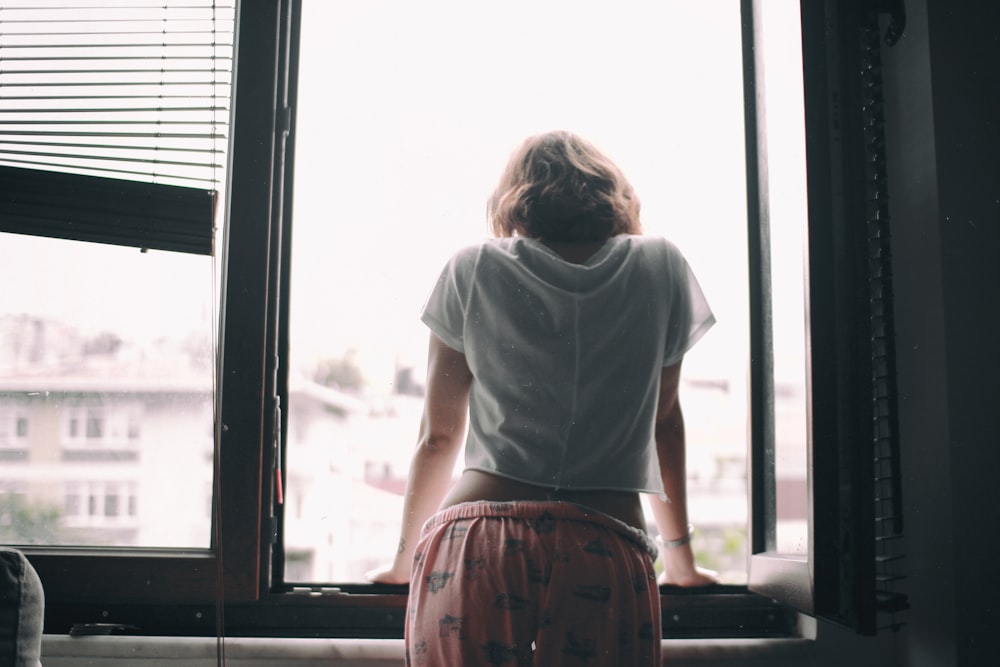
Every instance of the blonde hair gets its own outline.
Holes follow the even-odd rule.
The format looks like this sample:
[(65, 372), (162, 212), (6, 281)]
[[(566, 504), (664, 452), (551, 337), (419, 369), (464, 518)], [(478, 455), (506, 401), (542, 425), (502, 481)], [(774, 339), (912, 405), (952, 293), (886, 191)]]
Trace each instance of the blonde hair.
[(619, 168), (592, 144), (568, 131), (553, 131), (527, 138), (512, 154), (496, 188), (488, 201), (487, 219), (494, 236), (505, 237), (519, 235), (551, 241), (603, 241), (612, 236), (625, 233), (641, 233), (638, 198)]

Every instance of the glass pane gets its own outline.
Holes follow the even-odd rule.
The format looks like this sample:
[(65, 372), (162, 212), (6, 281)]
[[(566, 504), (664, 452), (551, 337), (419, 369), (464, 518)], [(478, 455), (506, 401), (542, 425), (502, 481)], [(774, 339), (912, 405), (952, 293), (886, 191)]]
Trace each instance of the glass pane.
[(208, 547), (210, 542), (213, 459), (214, 290), (213, 259), (206, 257), (0, 233), (0, 284), (7, 286), (0, 307), (0, 543), (132, 547)]
[(806, 264), (807, 213), (800, 18), (797, 0), (760, 2), (763, 39), (759, 45), (764, 55), (764, 81), (768, 199), (771, 246), (771, 276), (774, 394), (775, 531), (777, 552), (789, 554), (808, 554), (808, 491), (807, 487), (808, 413)]
[(459, 1), (354, 3), (305, 0), (303, 8), (297, 122), (291, 291), (290, 364), (285, 522), (286, 582), (362, 581), (365, 571), (387, 561), (397, 545), (402, 491), (418, 428), (428, 332), (419, 320), (419, 311), (444, 262), (458, 247), (486, 238), (485, 203), (511, 150), (528, 135), (556, 128), (570, 129), (600, 145), (620, 164), (641, 198), (646, 232), (671, 237), (687, 255), (720, 321), (685, 360), (681, 394), (687, 424), (690, 508), (701, 563), (720, 570), (728, 583), (746, 581), (747, 265), (740, 10), (738, 0), (708, 3), (632, 0), (615, 4), (515, 1), (492, 7)]

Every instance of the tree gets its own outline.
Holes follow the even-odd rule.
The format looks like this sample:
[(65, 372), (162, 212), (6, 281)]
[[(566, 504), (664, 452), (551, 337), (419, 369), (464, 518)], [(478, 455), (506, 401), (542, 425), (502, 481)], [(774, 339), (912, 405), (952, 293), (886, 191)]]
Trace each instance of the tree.
[(312, 379), (319, 384), (350, 393), (360, 393), (364, 386), (365, 382), (364, 376), (355, 358), (357, 353), (353, 350), (349, 350), (345, 355), (339, 358), (326, 359), (318, 362)]
[(61, 525), (61, 512), (57, 507), (49, 505), (31, 505), (22, 495), (10, 493), (0, 494), (0, 544), (39, 544), (43, 545), (64, 544), (74, 541)]
[(109, 332), (102, 332), (83, 342), (83, 355), (113, 355), (120, 349), (123, 344), (122, 340), (117, 334)]

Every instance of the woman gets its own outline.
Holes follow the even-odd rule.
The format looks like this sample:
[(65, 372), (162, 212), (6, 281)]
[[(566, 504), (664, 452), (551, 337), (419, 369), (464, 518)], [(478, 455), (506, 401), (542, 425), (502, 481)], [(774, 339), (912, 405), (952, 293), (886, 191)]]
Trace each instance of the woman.
[[(641, 236), (638, 199), (618, 168), (592, 145), (569, 132), (556, 131), (529, 138), (513, 154), (487, 207), (495, 238), (457, 252), (443, 271), (421, 315), (431, 331), (425, 406), (408, 480), (399, 550), (391, 566), (370, 576), (377, 583), (411, 583), (405, 642), (409, 663), (430, 665), (517, 664), (557, 665), (566, 660), (592, 659), (587, 664), (660, 665), (660, 611), (653, 565), (658, 549), (646, 533), (639, 493), (650, 493), (665, 568), (660, 582), (694, 587), (716, 582), (715, 574), (696, 566), (691, 549), (685, 494), (684, 427), (677, 391), (682, 357), (715, 320), (681, 252), (664, 239)], [(465, 441), (465, 470), (452, 487), (454, 462)]]

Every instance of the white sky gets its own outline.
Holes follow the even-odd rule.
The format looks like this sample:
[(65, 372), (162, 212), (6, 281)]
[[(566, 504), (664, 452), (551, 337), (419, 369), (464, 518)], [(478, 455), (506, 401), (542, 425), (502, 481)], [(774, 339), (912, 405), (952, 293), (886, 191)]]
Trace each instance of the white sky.
[[(593, 140), (621, 165), (642, 199), (645, 229), (672, 238), (688, 256), (720, 323), (689, 357), (688, 371), (741, 378), (745, 369), (746, 305), (745, 199), (739, 1), (620, 0), (616, 2), (512, 0), (503, 3), (305, 0), (304, 6), (295, 170), (293, 268), (293, 352), (302, 366), (355, 349), (371, 377), (388, 379), (396, 359), (422, 367), (427, 333), (418, 320), (419, 308), (445, 260), (457, 247), (486, 237), (485, 202), (510, 151), (528, 134), (560, 127)], [(2, 235), (0, 312), (47, 315), (141, 339), (182, 334), (209, 317), (213, 267), (211, 258), (83, 244)], [(801, 157), (793, 140), (791, 165), (771, 164), (772, 183), (783, 195), (775, 207), (776, 255), (801, 254), (801, 236), (795, 232), (804, 211)], [(801, 347), (801, 280), (776, 275), (779, 305), (777, 333), (788, 332), (781, 349)], [(776, 115), (786, 108), (801, 115), (799, 104), (776, 106), (772, 127), (791, 127), (802, 118)], [(767, 8), (795, 7), (789, 0), (773, 0)], [(796, 34), (781, 25), (774, 34)], [(794, 54), (773, 61), (795, 63)]]
[(443, 263), (456, 248), (485, 237), (485, 202), (510, 151), (529, 134), (556, 128), (569, 129), (597, 143), (620, 164), (640, 195), (647, 231), (668, 236), (685, 251), (725, 329), (745, 331), (745, 213), (739, 5), (737, 0), (692, 3), (671, 1), (467, 3), (459, 0), (424, 3), (376, 2), (313, 2), (304, 5), (299, 97), (292, 310), (296, 350), (303, 360), (356, 348), (365, 362), (389, 371), (396, 355), (421, 365), (427, 334), (416, 316)]

